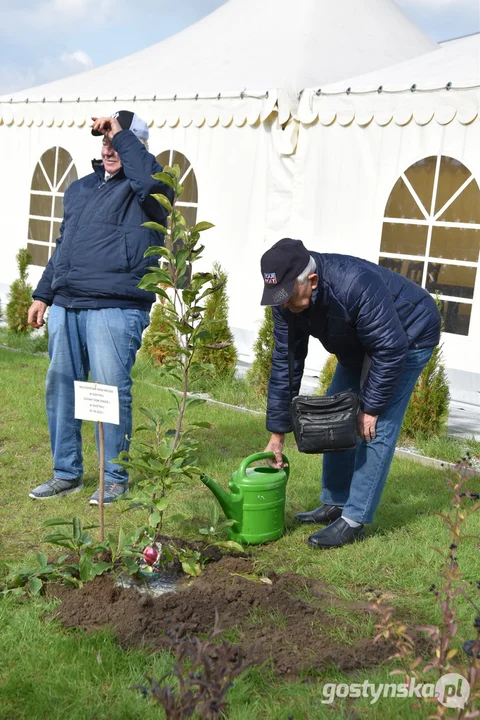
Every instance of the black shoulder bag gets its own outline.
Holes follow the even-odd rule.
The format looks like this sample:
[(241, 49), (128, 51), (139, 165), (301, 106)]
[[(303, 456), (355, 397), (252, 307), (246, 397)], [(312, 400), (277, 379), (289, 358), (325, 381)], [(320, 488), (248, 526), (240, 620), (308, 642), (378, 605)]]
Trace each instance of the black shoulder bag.
[(293, 389), (295, 350), (295, 337), (292, 319), (289, 318), (288, 329), (288, 361), (291, 408), (294, 435), (299, 452), (310, 454), (317, 454), (351, 449), (355, 447), (357, 435), (357, 417), (359, 402), (357, 393), (350, 391), (344, 391), (328, 396), (294, 396)]

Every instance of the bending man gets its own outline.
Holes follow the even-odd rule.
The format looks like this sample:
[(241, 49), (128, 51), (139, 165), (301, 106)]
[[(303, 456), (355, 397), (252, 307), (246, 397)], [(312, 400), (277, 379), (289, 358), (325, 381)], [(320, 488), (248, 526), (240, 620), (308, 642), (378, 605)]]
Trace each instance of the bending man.
[[(349, 390), (359, 392), (358, 439), (356, 449), (325, 454), (323, 460), (321, 506), (310, 512), (300, 513), (296, 517), (301, 522), (328, 526), (310, 535), (307, 543), (316, 548), (337, 547), (364, 537), (364, 524), (372, 522), (386, 481), (403, 418), (417, 379), (439, 341), (440, 331), (440, 312), (430, 294), (405, 277), (360, 258), (337, 254), (322, 254), (308, 251), (300, 241), (286, 238), (275, 244), (260, 260), (265, 287), (261, 304), (273, 306), (275, 344), (268, 392), (267, 428), (272, 434), (266, 450), (275, 452), (277, 468), (282, 466), (282, 451), (285, 435), (292, 430), (287, 350), (289, 319), (294, 336), (295, 358), (293, 390), (298, 395), (310, 336), (318, 338), (327, 351), (337, 356), (338, 364), (328, 394)], [(360, 390), (361, 375), (366, 354), (371, 362), (364, 384)]]

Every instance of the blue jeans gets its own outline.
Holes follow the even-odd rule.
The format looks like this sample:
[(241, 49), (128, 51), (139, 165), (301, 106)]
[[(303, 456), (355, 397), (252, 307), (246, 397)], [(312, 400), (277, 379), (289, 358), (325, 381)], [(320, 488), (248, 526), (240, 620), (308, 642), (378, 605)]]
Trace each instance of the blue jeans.
[[(357, 438), (357, 447), (351, 450), (324, 454), (323, 459), (322, 490), (320, 498), (322, 503), (344, 507), (343, 513), (347, 518), (360, 523), (371, 523), (380, 500), (393, 457), (396, 444), (408, 403), (419, 375), (431, 356), (433, 348), (410, 350), (393, 396), (387, 406), (377, 419), (376, 437), (368, 443)], [(327, 395), (346, 390), (360, 391), (361, 368), (348, 368), (338, 365)]]
[(148, 312), (136, 309), (109, 308), (93, 310), (75, 310), (53, 305), (50, 310), (48, 322), (50, 364), (46, 380), (46, 404), (54, 468), (54, 477), (66, 480), (76, 480), (83, 476), (83, 464), (81, 430), (82, 421), (74, 419), (74, 380), (86, 381), (90, 370), (92, 380), (104, 384), (117, 386), (119, 397), (120, 425), (104, 423), (105, 459), (105, 483), (128, 483), (128, 473), (109, 461), (119, 455), (120, 451), (128, 449), (132, 428), (132, 381), (130, 375), (141, 341), (142, 333), (150, 321)]

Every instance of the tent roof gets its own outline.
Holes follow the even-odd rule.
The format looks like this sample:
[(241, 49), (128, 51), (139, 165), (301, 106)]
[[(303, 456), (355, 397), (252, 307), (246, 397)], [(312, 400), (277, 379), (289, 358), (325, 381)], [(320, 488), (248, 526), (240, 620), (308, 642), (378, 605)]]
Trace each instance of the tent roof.
[(39, 99), (105, 99), (160, 98), (178, 96), (213, 95), (233, 91), (263, 92), (279, 88), (292, 92), (316, 85), (334, 82), (359, 71), (368, 72), (429, 52), (438, 46), (412, 23), (391, 0), (304, 0), (229, 0), (215, 11), (172, 37), (136, 53), (98, 68), (4, 97), (3, 101), (12, 98), (14, 102)]
[(298, 111), (298, 119), (307, 124), (314, 122), (318, 118), (327, 125), (337, 121), (347, 126), (355, 117), (358, 124), (367, 125), (373, 117), (381, 124), (388, 124), (392, 118), (398, 117), (399, 124), (405, 124), (413, 118), (421, 124), (425, 124), (435, 117), (442, 124), (446, 124), (455, 118), (466, 123), (473, 121), (480, 110), (480, 34), (473, 35), (443, 43), (430, 53), (368, 73), (330, 84), (305, 90)]

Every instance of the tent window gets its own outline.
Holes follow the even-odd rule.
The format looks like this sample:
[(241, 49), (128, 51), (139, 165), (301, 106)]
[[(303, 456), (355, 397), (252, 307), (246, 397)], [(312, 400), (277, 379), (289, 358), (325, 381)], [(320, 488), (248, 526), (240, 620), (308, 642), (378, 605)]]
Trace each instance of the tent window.
[(407, 169), (397, 181), (387, 201), (382, 233), (379, 264), (405, 276), (439, 297), (441, 301), (445, 332), (468, 336), (480, 253), (480, 189), (471, 172), (459, 160), (446, 156), (430, 156), (419, 161)]
[(53, 147), (46, 151), (41, 157), (35, 168), (32, 179), (30, 198), (30, 205), (27, 247), (34, 265), (45, 267), (55, 248), (56, 241), (63, 216), (63, 199), (64, 193), (70, 183), (78, 178), (77, 172), (70, 154), (64, 149), (60, 147)]
[(172, 149), (164, 151), (155, 158), (162, 167), (167, 166), (171, 167), (176, 164), (180, 166), (180, 181), (184, 188), (184, 191), (176, 205), (184, 216), (188, 226), (195, 225), (197, 220), (198, 198), (198, 188), (195, 173), (191, 164), (184, 154)]

